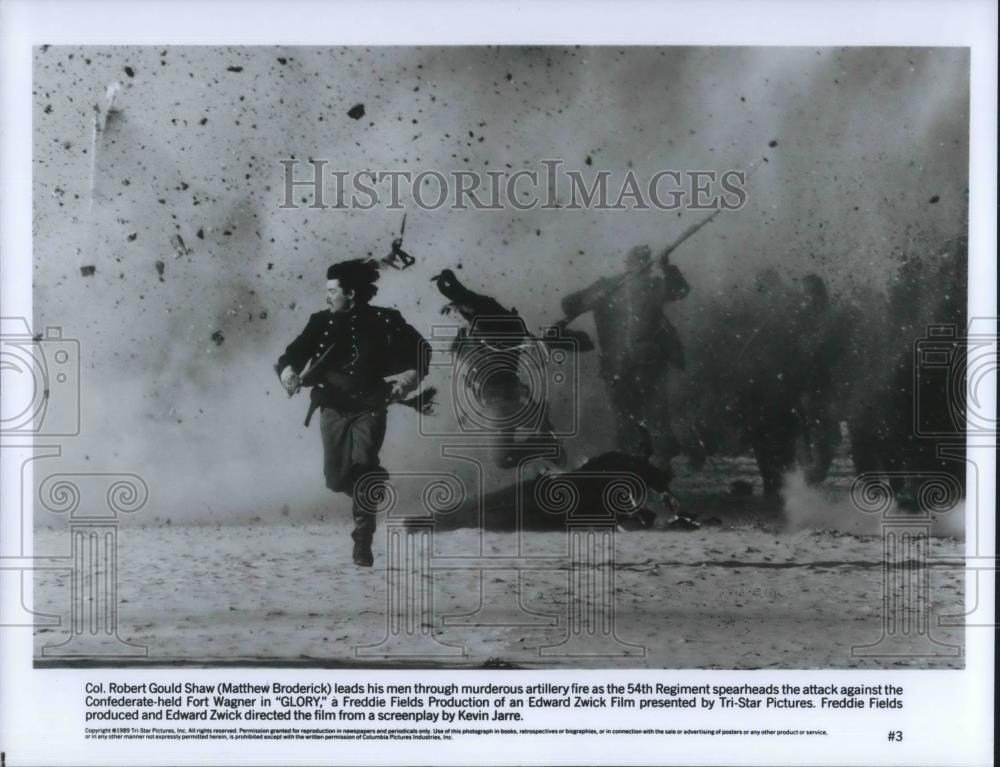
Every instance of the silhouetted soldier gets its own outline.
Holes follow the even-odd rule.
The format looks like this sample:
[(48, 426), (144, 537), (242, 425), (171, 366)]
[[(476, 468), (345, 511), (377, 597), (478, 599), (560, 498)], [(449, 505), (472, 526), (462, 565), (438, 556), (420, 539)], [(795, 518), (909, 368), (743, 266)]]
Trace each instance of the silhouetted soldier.
[(733, 315), (737, 334), (745, 338), (738, 353), (733, 358), (736, 410), (741, 424), (743, 441), (752, 448), (766, 497), (778, 497), (784, 474), (794, 468), (796, 457), (796, 440), (800, 430), (797, 406), (799, 389), (798, 376), (801, 365), (793, 329), (798, 298), (775, 269), (767, 269), (757, 275), (754, 282), (754, 292), (744, 305), (737, 308)]
[[(607, 389), (616, 427), (617, 448), (620, 452), (648, 456), (654, 454), (654, 436), (650, 430), (655, 427), (655, 451), (665, 459), (677, 454), (679, 446), (672, 430), (665, 390), (668, 367), (672, 365), (680, 369), (684, 367), (683, 347), (676, 329), (663, 312), (668, 303), (684, 298), (689, 292), (689, 286), (677, 267), (669, 263), (669, 249), (658, 259), (664, 276), (653, 276), (650, 248), (644, 245), (635, 247), (626, 255), (626, 272), (622, 275), (600, 279), (583, 290), (571, 294), (563, 299), (564, 325), (588, 311), (593, 313), (600, 352), (600, 374)], [(657, 389), (662, 386), (664, 394), (657, 396)]]
[(798, 373), (798, 404), (803, 444), (806, 449), (802, 457), (806, 482), (813, 484), (821, 483), (829, 472), (836, 448), (840, 442), (839, 422), (834, 412), (834, 398), (837, 392), (837, 377), (841, 370), (841, 358), (843, 354), (844, 329), (838, 326), (843, 321), (833, 311), (824, 281), (817, 274), (809, 274), (802, 279), (802, 295), (794, 325), (795, 341), (800, 353), (800, 369)]
[(827, 476), (840, 435), (838, 422), (834, 412), (835, 372), (841, 369), (842, 340), (823, 280), (818, 275), (810, 274), (803, 278), (801, 291), (789, 287), (774, 269), (765, 269), (755, 279), (756, 294), (746, 305), (736, 309), (733, 315), (739, 334), (746, 333), (746, 340), (733, 360), (738, 413), (742, 423), (744, 440), (752, 447), (762, 480), (765, 497), (776, 497), (780, 493), (784, 475), (800, 464), (807, 482), (815, 485)]
[[(452, 270), (446, 269), (431, 279), (449, 302), (442, 310), (443, 314), (457, 313), (468, 325), (459, 329), (451, 349), (455, 356), (457, 383), (466, 389), (463, 398), (466, 406), (456, 405), (456, 416), (464, 421), (463, 428), (488, 436), (491, 440), (493, 461), (499, 468), (512, 468), (530, 453), (529, 445), (543, 448), (540, 453), (545, 454), (558, 444), (551, 425), (543, 392), (532, 391), (522, 375), (522, 357), (536, 342), (517, 310), (505, 308), (493, 297), (475, 292), (463, 285)], [(564, 457), (561, 452), (552, 460), (560, 464)], [(518, 440), (518, 435), (527, 433), (527, 442)]]
[[(887, 302), (870, 301), (863, 320), (856, 323), (849, 347), (851, 363), (864, 371), (851, 385), (849, 424), (852, 456), (857, 472), (893, 472), (890, 483), (902, 504), (919, 505), (916, 496), (920, 478), (930, 472), (948, 472), (964, 489), (966, 466), (964, 461), (965, 437), (966, 339), (961, 336), (968, 323), (966, 300), (968, 255), (968, 240), (963, 236), (944, 243), (931, 257), (911, 255), (903, 262), (889, 289)], [(945, 368), (928, 372), (917, 343), (925, 340), (930, 325), (952, 326), (956, 331)], [(923, 425), (953, 423), (935, 436), (918, 434), (917, 418)], [(939, 454), (939, 449), (947, 446), (948, 458)]]
[[(377, 291), (378, 265), (372, 260), (356, 259), (337, 263), (327, 269), (327, 309), (313, 314), (304, 330), (287, 348), (275, 367), (290, 396), (304, 386), (312, 387), (306, 426), (314, 410), (320, 409), (326, 485), (331, 490), (352, 496), (354, 527), (353, 561), (361, 567), (374, 564), (371, 547), (380, 492), (378, 483), (387, 481), (388, 473), (380, 466), (379, 453), (384, 439), (388, 404), (403, 401), (425, 375), (431, 348), (414, 328), (405, 322), (397, 310), (369, 305)], [(404, 402), (420, 409), (419, 398)]]

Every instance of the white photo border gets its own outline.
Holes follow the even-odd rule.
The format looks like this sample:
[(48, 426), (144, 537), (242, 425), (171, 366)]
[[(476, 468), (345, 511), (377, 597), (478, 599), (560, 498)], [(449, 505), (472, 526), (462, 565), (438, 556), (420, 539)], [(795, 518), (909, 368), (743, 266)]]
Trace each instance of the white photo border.
[[(789, 0), (653, 2), (323, 2), (263, 0), (40, 1), (6, 0), (0, 4), (0, 55), (3, 125), (0, 161), (0, 241), (3, 315), (32, 317), (32, 95), (32, 47), (38, 45), (397, 45), (574, 44), (740, 46), (955, 46), (971, 48), (971, 114), (969, 224), (969, 316), (996, 317), (997, 15), (995, 3), (970, 1), (793, 2)], [(664, 671), (675, 682), (769, 679), (823, 683), (892, 678), (907, 687), (907, 709), (897, 717), (914, 738), (902, 745), (873, 744), (865, 730), (839, 732), (827, 740), (687, 738), (667, 741), (622, 737), (601, 739), (488, 737), (453, 741), (453, 745), (397, 741), (369, 742), (282, 742), (84, 742), (80, 696), (73, 694), (93, 670), (33, 670), (31, 629), (0, 629), (0, 745), (11, 765), (58, 764), (496, 763), (847, 764), (991, 764), (992, 760), (994, 631), (966, 629), (966, 669), (953, 671)], [(495, 680), (497, 672), (307, 672), (291, 670), (212, 669), (175, 671), (147, 670), (115, 673), (115, 679), (229, 680), (306, 679), (315, 673), (336, 674), (346, 682), (439, 678), (461, 673), (469, 680)], [(7, 540), (15, 533), (20, 501), (14, 492), (12, 451), (3, 450), (2, 528)], [(978, 515), (982, 540), (994, 541), (995, 509), (977, 508), (970, 491), (967, 515)], [(980, 500), (995, 498), (995, 464), (980, 464)], [(581, 671), (530, 672), (533, 681), (571, 682)], [(592, 680), (636, 679), (636, 671), (585, 672)], [(0, 592), (0, 610), (10, 615), (16, 594)], [(993, 605), (993, 580), (987, 578), (978, 598)], [(645, 680), (660, 672), (643, 670)]]

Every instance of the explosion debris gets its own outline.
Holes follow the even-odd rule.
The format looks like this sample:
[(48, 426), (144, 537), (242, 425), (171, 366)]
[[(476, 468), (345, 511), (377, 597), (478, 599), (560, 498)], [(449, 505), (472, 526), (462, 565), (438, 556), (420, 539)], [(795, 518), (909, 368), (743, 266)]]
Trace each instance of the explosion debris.
[[(232, 406), (213, 398), (209, 334), (239, 330), (240, 338), (224, 352), (240, 391), (224, 399), (252, 397), (252, 357), (288, 332), (289, 306), (310, 313), (324, 308), (311, 280), (335, 259), (388, 252), (404, 210), (348, 215), (279, 211), (284, 189), (270, 159), (296, 152), (328, 158), (328, 169), (485, 168), (508, 174), (536, 167), (556, 135), (559, 157), (592, 182), (600, 168), (617, 180), (632, 159), (639, 179), (661, 168), (737, 169), (764, 148), (783, 150), (773, 165), (761, 159), (744, 209), (721, 217), (686, 244), (676, 259), (692, 289), (690, 297), (666, 309), (687, 353), (687, 367), (672, 372), (665, 396), (685, 453), (705, 446), (707, 470), (738, 453), (748, 465), (745, 474), (721, 478), (716, 491), (727, 501), (732, 480), (755, 480), (749, 504), (764, 501), (740, 421), (778, 389), (805, 388), (796, 358), (782, 360), (782, 339), (795, 303), (748, 298), (755, 275), (774, 267), (800, 302), (799, 278), (812, 270), (824, 277), (835, 314), (858, 305), (881, 322), (904, 253), (931, 264), (941, 241), (962, 229), (967, 147), (967, 55), (959, 51), (668, 49), (661, 50), (543, 49), (298, 49), (292, 58), (281, 47), (243, 53), (221, 48), (170, 48), (170, 66), (140, 80), (137, 70), (158, 58), (117, 48), (94, 57), (94, 66), (36, 52), (35, 115), (51, 102), (53, 110), (36, 124), (41, 194), (36, 196), (38, 306), (79, 305), (80, 323), (102, 333), (94, 368), (103, 370), (126, 355), (111, 339), (128, 343), (138, 363), (162, 376), (162, 389), (195, 394), (211, 406), (199, 425), (186, 418), (185, 429), (228, 429), (215, 421)], [(385, 300), (425, 328), (442, 321), (430, 276), (463, 261), (462, 281), (517, 308), (532, 333), (560, 316), (560, 300), (611, 273), (635, 244), (663, 242), (710, 212), (683, 211), (679, 219), (640, 210), (606, 217), (538, 210), (446, 214), (444, 210), (411, 215), (404, 247), (417, 258), (410, 270), (384, 272)], [(599, 354), (579, 354), (581, 405), (593, 419), (569, 448), (571, 466), (613, 447), (616, 424), (598, 370)], [(76, 81), (74, 94), (94, 92), (94, 142), (65, 153), (60, 142), (92, 127), (67, 107), (59, 89)], [(228, 492), (222, 513), (238, 515), (269, 501), (245, 494), (243, 477), (221, 479)], [(888, 379), (893, 366), (872, 353), (856, 368), (838, 367), (838, 387), (850, 392), (860, 369)], [(301, 436), (270, 411), (261, 422), (288, 451)], [(753, 388), (746, 410), (729, 410), (739, 386), (757, 386), (755, 377), (732, 369), (766, 373), (771, 390)], [(900, 87), (867, 97), (871, 76), (840, 77), (839, 72), (883, 73)], [(324, 490), (274, 488), (277, 505), (301, 491), (303, 508), (316, 505)], [(81, 263), (126, 275), (120, 280), (70, 279)], [(330, 119), (346, 115), (362, 123), (357, 130), (330, 134)], [(378, 142), (360, 141), (358, 133), (374, 115), (380, 116)], [(685, 72), (646, 97), (636, 83), (663, 85), (663, 71)], [(238, 55), (252, 80), (223, 76)], [(441, 375), (442, 413), (448, 418), (451, 383)], [(212, 82), (210, 100), (186, 98), (201, 83)], [(402, 466), (405, 446), (389, 445), (390, 465)], [(93, 202), (86, 196), (88, 164), (96, 160)], [(238, 449), (251, 435), (242, 423), (230, 435)], [(843, 239), (861, 243), (856, 255), (839, 256)], [(567, 417), (556, 397), (550, 415), (557, 426)], [(160, 281), (139, 297), (152, 264)], [(184, 264), (166, 280), (165, 262), (176, 257)], [(170, 503), (179, 510), (200, 507), (187, 497)], [(195, 258), (182, 232), (201, 241), (198, 254)], [(100, 301), (78, 301), (79, 296), (100, 288)], [(900, 127), (889, 142), (882, 140), (886, 123)], [(923, 229), (909, 238), (903, 227), (916, 220)], [(856, 387), (858, 404), (879, 402)], [(594, 335), (594, 321), (586, 315), (579, 326)], [(908, 80), (909, 59), (924, 75)], [(258, 220), (240, 213), (246, 205), (261, 213)], [(226, 316), (238, 294), (239, 314)], [(84, 247), (77, 258), (66, 238)], [(307, 164), (297, 178), (312, 178)], [(138, 411), (151, 398), (136, 397)]]
[(175, 252), (175, 258), (179, 258), (183, 256), (190, 255), (193, 251), (186, 247), (182, 237), (178, 234), (172, 235), (169, 241)]

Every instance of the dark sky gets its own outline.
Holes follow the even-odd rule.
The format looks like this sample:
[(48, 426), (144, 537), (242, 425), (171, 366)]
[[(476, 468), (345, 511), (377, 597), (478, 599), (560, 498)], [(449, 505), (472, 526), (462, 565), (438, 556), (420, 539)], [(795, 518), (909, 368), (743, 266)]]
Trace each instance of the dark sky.
[[(816, 270), (842, 293), (857, 285), (887, 285), (901, 251), (959, 235), (964, 226), (968, 160), (968, 54), (957, 49), (669, 48), (49, 48), (36, 50), (34, 96), (35, 325), (60, 324), (82, 345), (84, 435), (65, 448), (66, 460), (97, 470), (137, 471), (151, 481), (153, 514), (216, 521), (231, 513), (268, 515), (287, 502), (295, 513), (329, 502), (321, 478), (319, 435), (301, 428), (304, 399), (286, 400), (269, 366), (323, 299), (324, 268), (334, 260), (386, 252), (402, 218), (398, 211), (281, 210), (281, 159), (317, 157), (342, 170), (518, 170), (556, 157), (573, 169), (646, 175), (663, 168), (724, 171), (768, 157), (751, 179), (746, 208), (724, 214), (674, 255), (693, 287), (689, 305), (676, 308), (679, 326), (702, 295), (715, 294), (770, 265), (793, 277)], [(704, 214), (654, 211), (417, 211), (409, 207), (405, 247), (419, 260), (411, 271), (385, 274), (377, 303), (397, 306), (427, 334), (442, 302), (427, 280), (442, 268), (460, 265), (467, 284), (519, 309), (533, 326), (556, 320), (560, 296), (620, 267), (626, 250), (637, 243), (663, 245)], [(412, 438), (415, 417), (394, 414), (383, 462), (396, 469), (435, 464), (433, 447)], [(94, 107), (117, 82), (116, 112), (96, 148), (93, 142)], [(584, 379), (592, 383), (596, 360), (582, 359)], [(347, 116), (358, 102), (366, 106), (363, 119)], [(180, 235), (188, 252), (180, 254), (170, 238)]]

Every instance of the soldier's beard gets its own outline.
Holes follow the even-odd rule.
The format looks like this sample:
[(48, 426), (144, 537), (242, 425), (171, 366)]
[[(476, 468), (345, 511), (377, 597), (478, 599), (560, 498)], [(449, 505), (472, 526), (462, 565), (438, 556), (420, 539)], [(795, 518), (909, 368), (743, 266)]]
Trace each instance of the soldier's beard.
[(333, 313), (346, 313), (351, 311), (355, 305), (353, 301), (349, 299), (346, 299), (338, 305), (337, 303), (328, 300), (327, 303)]

